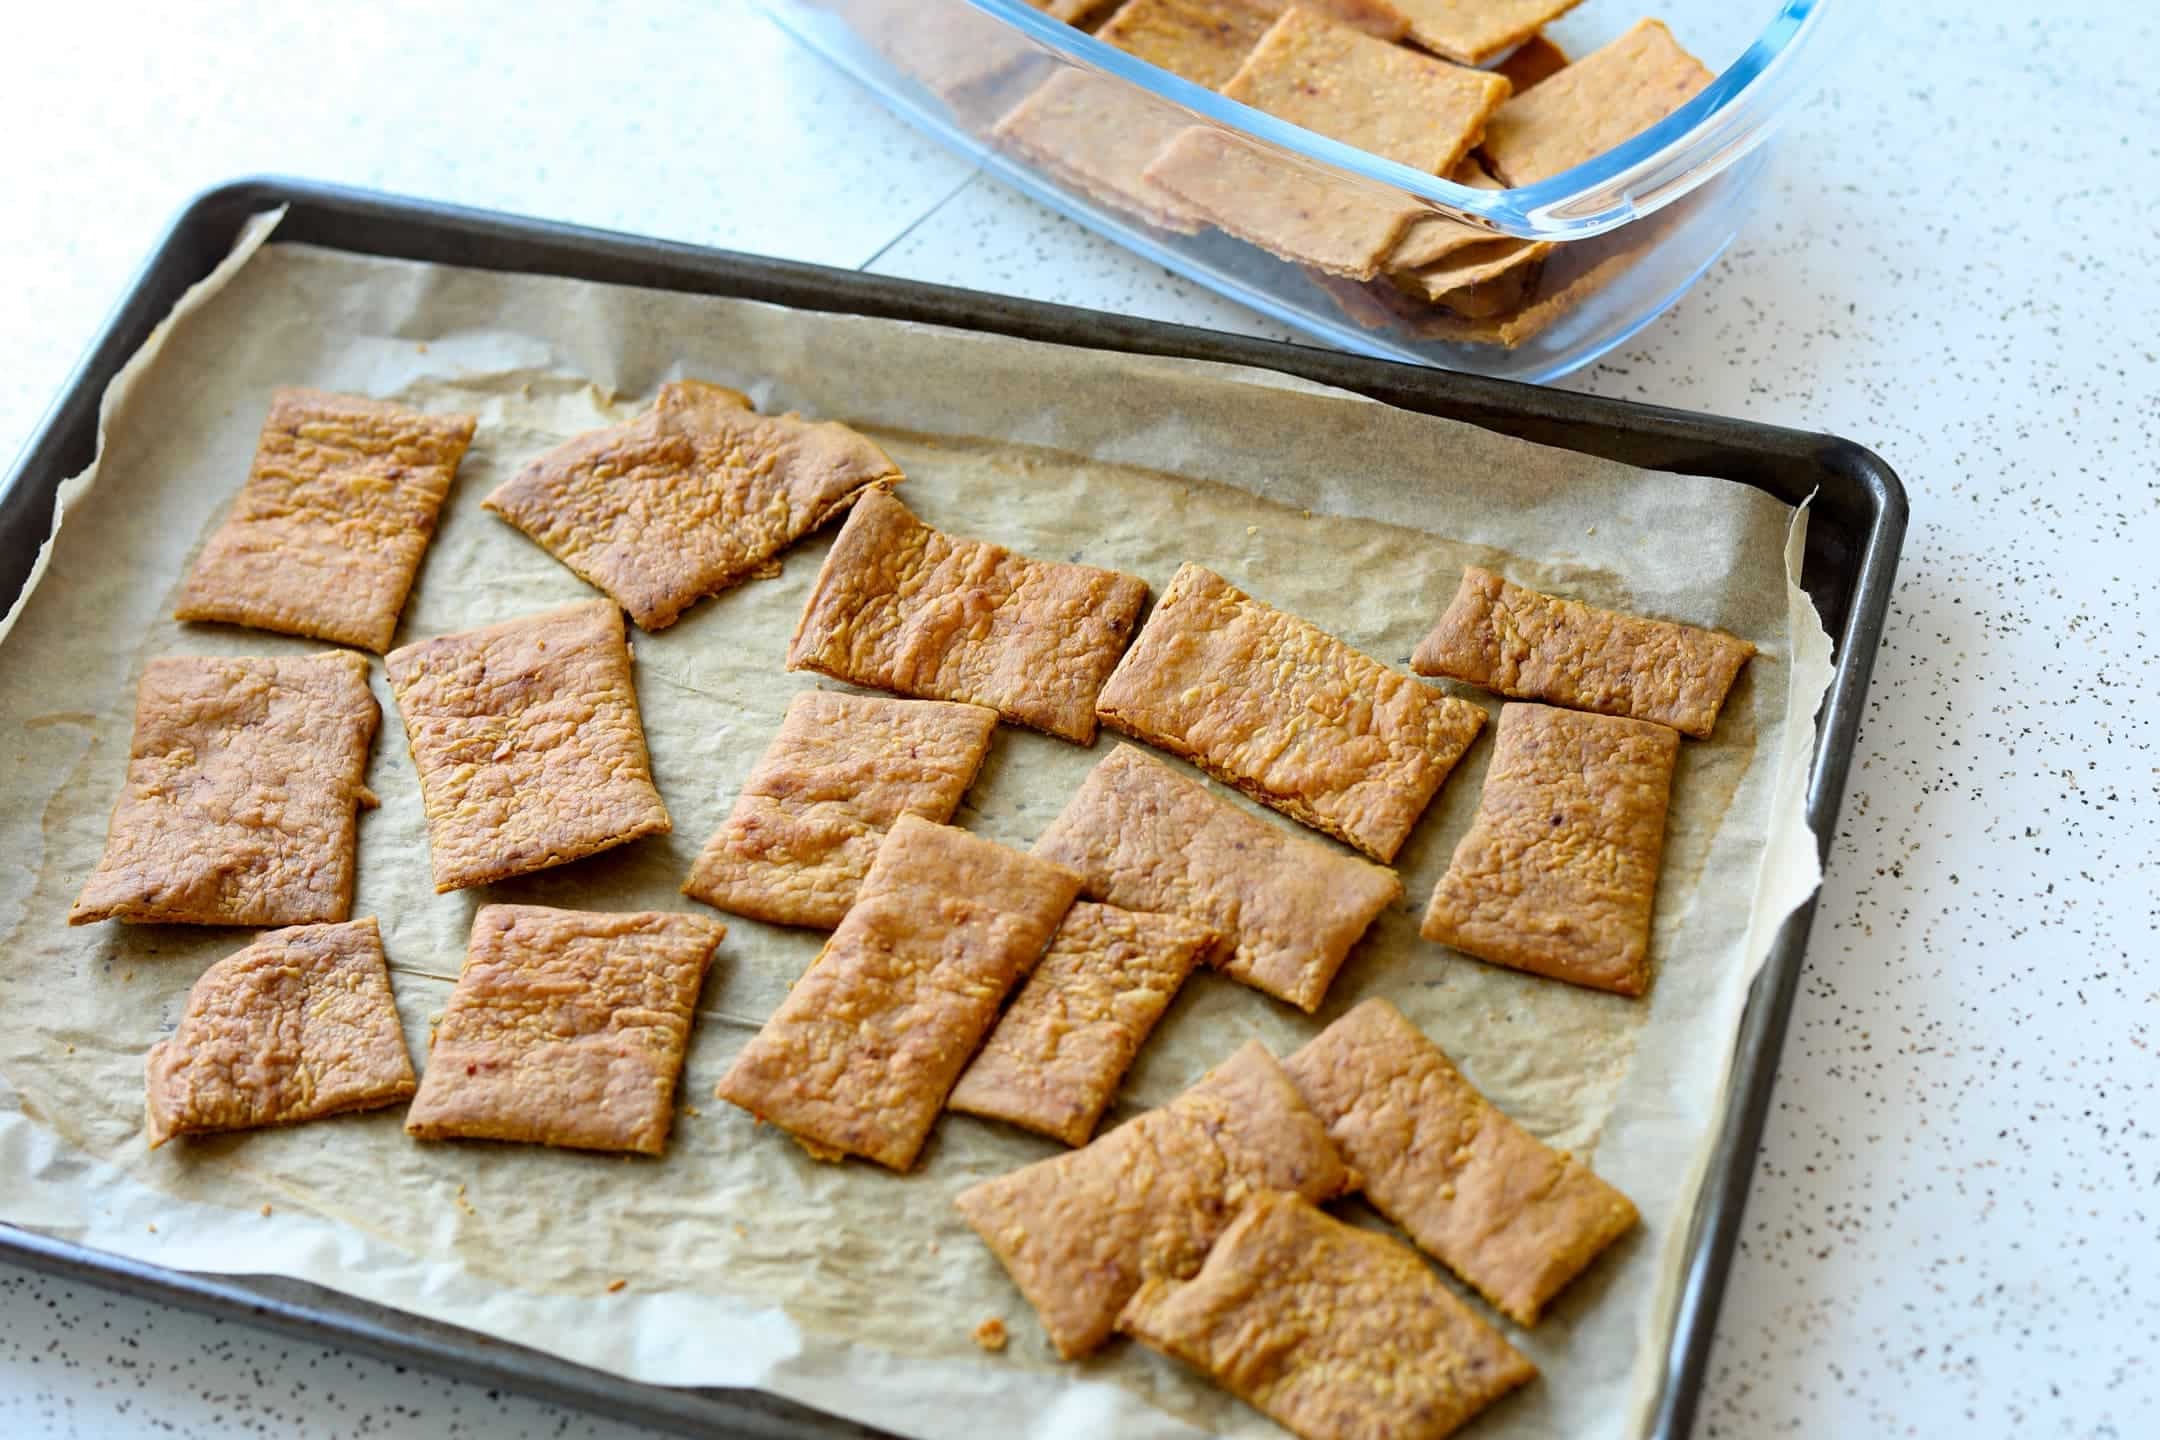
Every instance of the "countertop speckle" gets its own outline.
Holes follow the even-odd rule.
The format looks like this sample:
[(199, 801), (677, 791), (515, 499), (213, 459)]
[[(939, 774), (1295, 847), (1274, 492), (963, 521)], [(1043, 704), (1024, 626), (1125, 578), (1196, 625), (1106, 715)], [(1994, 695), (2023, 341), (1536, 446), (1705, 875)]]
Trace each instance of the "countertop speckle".
[[(2148, 577), (2160, 532), (2160, 233), (2160, 17), (2139, 0), (1926, 0), (1875, 9), (1831, 85), (1792, 119), (1757, 219), (1705, 282), (1621, 352), (1569, 383), (1590, 391), (1846, 434), (1884, 454), (1912, 491), (1914, 520), (1711, 1366), (1698, 1434), (2147, 1436), (2160, 1409), (2160, 1177), (2154, 1024), (2160, 992), (2160, 588)], [(122, 16), (89, 7), (43, 7), (15, 20), (0, 71), (0, 183), (15, 200), (0, 239), (1, 447), (19, 445), (164, 219), (195, 189), (246, 172), (271, 169), (1256, 333), (1271, 326), (1109, 247), (934, 150), (733, 0), (652, 18), (545, 5), (348, 6), (331, 45), (308, 9), (219, 0)], [(608, 1421), (0, 1269), (0, 1431), (12, 1435), (627, 1436)]]

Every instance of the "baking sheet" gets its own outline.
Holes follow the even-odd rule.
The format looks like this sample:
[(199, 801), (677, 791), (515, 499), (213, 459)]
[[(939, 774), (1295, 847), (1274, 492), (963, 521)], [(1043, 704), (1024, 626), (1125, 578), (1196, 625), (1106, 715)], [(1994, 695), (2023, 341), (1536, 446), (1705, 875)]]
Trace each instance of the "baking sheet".
[[(538, 447), (635, 410), (662, 379), (694, 374), (873, 429), (911, 473), (902, 495), (934, 524), (1142, 573), (1158, 585), (1188, 557), (1400, 664), (1472, 559), (1597, 600), (1721, 623), (1762, 644), (1715, 739), (1684, 751), (1658, 931), (1659, 977), (1646, 1007), (1484, 967), (1415, 940), (1415, 915), (1473, 809), (1486, 746), (1476, 749), (1401, 857), (1408, 893), (1338, 980), (1329, 1014), (1372, 992), (1392, 995), (1530, 1129), (1584, 1150), (1645, 1209), (1647, 1225), (1523, 1341), (1549, 1378), (1494, 1413), (1486, 1432), (1629, 1433), (1645, 1404), (1674, 1300), (1687, 1203), (1706, 1153), (1745, 984), (1778, 919), (1813, 888), (1813, 851), (1799, 808), (1828, 645), (1784, 563), (1790, 509), (1744, 486), (1635, 472), (1247, 370), (1081, 352), (876, 321), (274, 247), (217, 279), (107, 414), (108, 448), (94, 486), (72, 498), (51, 569), (0, 654), (0, 718), (14, 738), (0, 904), (11, 959), (0, 979), (0, 1216), (180, 1268), (297, 1275), (652, 1381), (755, 1385), (914, 1434), (958, 1434), (992, 1412), (1045, 1434), (1115, 1425), (1121, 1434), (1174, 1431), (1138, 1394), (1201, 1426), (1265, 1434), (1265, 1421), (1135, 1346), (1077, 1368), (1054, 1365), (1026, 1309), (948, 1207), (952, 1191), (1052, 1148), (971, 1120), (948, 1118), (916, 1176), (814, 1165), (706, 1094), (743, 1038), (814, 952), (816, 938), (735, 922), (706, 994), (671, 1156), (658, 1163), (405, 1141), (394, 1113), (142, 1152), (139, 1061), (205, 964), (244, 942), (244, 933), (63, 928), (59, 917), (97, 853), (125, 752), (134, 674), (149, 653), (307, 649), (274, 636), (175, 626), (162, 618), (189, 556), (239, 482), (271, 386), (303, 382), (479, 411), (484, 423), (406, 616), (402, 639), (478, 624), (588, 593), (566, 572), (477, 507), (479, 496)], [(786, 638), (823, 548), (815, 541), (790, 556), (784, 575), (707, 604), (639, 648), (639, 689), (676, 835), (479, 894), (432, 896), (415, 789), (391, 708), (369, 777), (386, 805), (363, 820), (359, 907), (381, 916), (415, 1053), (456, 969), (472, 908), (497, 897), (617, 908), (686, 905), (673, 890), (805, 678), (780, 672)], [(1315, 1025), (1229, 983), (1203, 976), (1142, 1058), (1121, 1114), (1167, 1098), (1250, 1033), (1287, 1052)], [(1033, 840), (1095, 756), (1006, 728), (960, 822), (1014, 844)], [(1004, 1357), (981, 1357), (967, 1335), (989, 1313), (1004, 1314), (1017, 1338)]]

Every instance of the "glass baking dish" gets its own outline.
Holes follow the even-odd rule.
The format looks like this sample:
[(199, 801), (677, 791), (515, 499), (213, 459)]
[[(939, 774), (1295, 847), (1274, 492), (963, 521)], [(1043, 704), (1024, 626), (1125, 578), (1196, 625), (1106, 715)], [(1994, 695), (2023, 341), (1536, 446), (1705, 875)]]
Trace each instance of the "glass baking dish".
[[(1854, 7), (1835, 0), (1586, 0), (1541, 33), (1578, 61), (1653, 13), (1715, 78), (1665, 118), (1581, 164), (1516, 187), (1453, 180), (1346, 145), (1148, 63), (1021, 0), (756, 0), (785, 29), (869, 86), (892, 110), (1018, 190), (1169, 269), (1322, 341), (1354, 352), (1536, 382), (1563, 376), (1625, 341), (1674, 302), (1729, 246), (1747, 217), (1770, 160), (1765, 143), (1817, 79)], [(1154, 183), (1168, 150), (1159, 140), (1211, 146), (1212, 182), (1243, 205), (1282, 204), (1304, 217), (1384, 211), (1437, 236), (1450, 220), (1480, 233), (1452, 230), (1465, 258), (1527, 254), (1504, 293), (1491, 286), (1423, 299), (1412, 271), (1328, 272), (1287, 257), (1305, 251), (1247, 242)], [(1118, 8), (1112, 0), (1086, 21), (1098, 29)], [(1332, 11), (1387, 0), (1323, 0)], [(1276, 12), (1284, 0), (1245, 0)]]

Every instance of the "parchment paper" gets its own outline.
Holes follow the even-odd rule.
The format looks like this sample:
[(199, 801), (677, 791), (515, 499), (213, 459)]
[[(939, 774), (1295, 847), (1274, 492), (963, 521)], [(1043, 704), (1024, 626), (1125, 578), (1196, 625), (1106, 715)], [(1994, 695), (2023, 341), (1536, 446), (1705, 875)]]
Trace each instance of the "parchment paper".
[[(1268, 1422), (1180, 1367), (1126, 1343), (1079, 1367), (1055, 1362), (1031, 1313), (949, 1205), (958, 1188), (1052, 1152), (1051, 1142), (947, 1116), (914, 1175), (816, 1162), (710, 1095), (728, 1060), (814, 954), (820, 938), (735, 918), (703, 997), (669, 1155), (659, 1162), (407, 1139), (396, 1110), (144, 1150), (141, 1061), (206, 965), (247, 941), (246, 931), (64, 925), (64, 911), (98, 856), (124, 767), (136, 676), (152, 654), (308, 651), (309, 642), (169, 620), (174, 589), (244, 475), (272, 387), (298, 383), (480, 414), (481, 426), (403, 619), (400, 641), (497, 621), (591, 593), (478, 503), (538, 449), (640, 410), (663, 380), (688, 375), (745, 387), (761, 406), (849, 420), (879, 438), (908, 472), (902, 495), (930, 523), (1037, 554), (1123, 568), (1159, 586), (1187, 558), (1401, 666), (1472, 560), (1592, 601), (1723, 626), (1760, 644), (1713, 739), (1681, 751), (1647, 1002), (1602, 995), (1463, 959), (1416, 937), (1417, 916), (1474, 810), (1491, 741), (1481, 740), (1399, 857), (1407, 892), (1350, 960), (1316, 1021), (1214, 975), (1196, 976), (1138, 1062), (1115, 1119), (1164, 1101), (1253, 1034), (1284, 1054), (1361, 997), (1388, 994), (1529, 1130), (1585, 1154), (1641, 1207), (1645, 1222), (1518, 1342), (1545, 1378), (1480, 1422), (1479, 1435), (1620, 1436), (1639, 1429), (1748, 979), (1778, 921), (1817, 881), (1800, 802), (1829, 645), (1794, 577), (1795, 512), (1743, 486), (1632, 471), (1241, 368), (1109, 355), (873, 320), (267, 245), (206, 282), (109, 395), (101, 461), (69, 497), (48, 565), (0, 650), (5, 817), (0, 857), (0, 1218), (173, 1267), (301, 1277), (650, 1382), (755, 1386), (917, 1436), (1121, 1434), (1274, 1433)], [(701, 604), (671, 630), (636, 639), (638, 693), (674, 834), (489, 889), (434, 895), (415, 777), (378, 663), (385, 722), (367, 778), (384, 803), (361, 819), (357, 914), (379, 916), (415, 1060), (460, 966), (473, 910), (496, 899), (603, 908), (696, 908), (676, 888), (807, 678), (781, 669), (787, 640), (826, 545), (822, 535), (787, 555), (783, 574)], [(956, 823), (1014, 845), (1031, 844), (1101, 754), (1004, 726)], [(995, 1314), (1014, 1332), (1004, 1355), (980, 1353), (970, 1331)]]

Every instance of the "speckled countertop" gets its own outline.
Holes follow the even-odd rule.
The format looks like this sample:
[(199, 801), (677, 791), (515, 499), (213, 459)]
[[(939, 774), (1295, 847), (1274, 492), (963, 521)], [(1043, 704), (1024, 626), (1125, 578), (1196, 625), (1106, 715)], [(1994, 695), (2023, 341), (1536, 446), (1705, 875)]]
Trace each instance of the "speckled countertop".
[[(1835, 82), (1792, 122), (1771, 193), (1741, 243), (1673, 313), (1573, 385), (1608, 394), (1843, 433), (1882, 452), (1912, 491), (1914, 522), (1714, 1354), (1699, 1434), (2146, 1436), (2160, 1420), (2160, 1173), (2154, 1033), (2160, 964), (2160, 591), (2150, 570), (2160, 531), (2160, 20), (2143, 0), (1927, 0), (1881, 9)], [(206, 0), (189, 6), (45, 6), (13, 16), (0, 68), (0, 182), (12, 221), (0, 230), (0, 449), (20, 444), (163, 221), (197, 188), (246, 172), (273, 170), (1257, 333), (1269, 328), (1009, 194), (914, 136), (735, 1), (685, 6), (662, 22), (564, 3), (341, 6), (331, 35), (308, 7)], [(0, 1435), (628, 1436), (608, 1422), (0, 1268)]]

